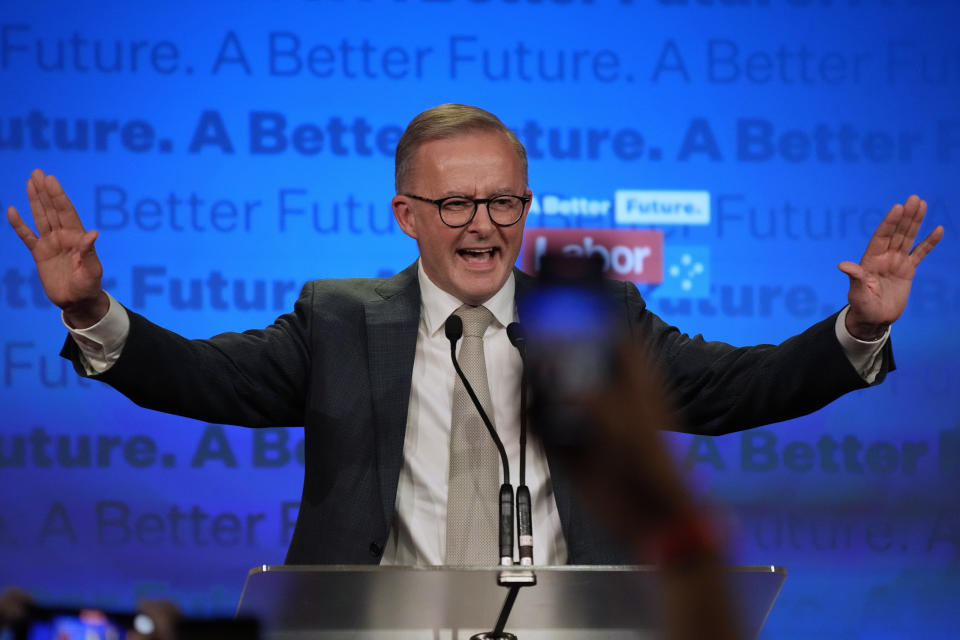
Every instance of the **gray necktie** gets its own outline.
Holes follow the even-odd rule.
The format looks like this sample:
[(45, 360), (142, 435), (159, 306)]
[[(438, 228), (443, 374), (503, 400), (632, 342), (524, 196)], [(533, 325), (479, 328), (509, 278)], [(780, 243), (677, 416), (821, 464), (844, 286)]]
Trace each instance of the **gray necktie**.
[[(446, 563), (450, 565), (495, 565), (498, 559), (498, 502), (500, 466), (498, 452), (476, 408), (470, 398), (460, 378), (456, 376), (453, 399), (446, 529)], [(463, 335), (458, 361), (488, 417), (493, 422), (492, 404), (488, 385), (483, 345), (483, 335), (493, 318), (489, 310), (482, 306), (474, 307), (464, 305), (454, 312), (463, 319)]]

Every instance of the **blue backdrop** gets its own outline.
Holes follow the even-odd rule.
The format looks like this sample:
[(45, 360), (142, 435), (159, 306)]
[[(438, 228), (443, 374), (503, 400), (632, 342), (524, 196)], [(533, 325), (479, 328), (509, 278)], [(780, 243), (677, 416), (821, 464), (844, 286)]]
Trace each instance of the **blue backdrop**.
[[(189, 337), (262, 326), (291, 307), (301, 284), (310, 278), (391, 274), (411, 263), (417, 251), (391, 218), (392, 152), (400, 131), (417, 112), (444, 101), (477, 104), (497, 113), (528, 145), (534, 204), (523, 254), (532, 260), (536, 237), (547, 228), (567, 229), (564, 243), (605, 243), (622, 276), (638, 280), (654, 311), (689, 332), (737, 343), (778, 342), (844, 305), (847, 282), (835, 263), (857, 258), (888, 206), (916, 192), (930, 202), (927, 225), (945, 224), (947, 238), (924, 264), (894, 336), (898, 369), (883, 386), (852, 394), (808, 418), (715, 439), (675, 436), (677, 453), (704, 494), (729, 506), (735, 563), (785, 565), (791, 572), (763, 638), (952, 637), (958, 623), (960, 432), (957, 249), (960, 149), (960, 6), (929, 0), (319, 0), (298, 2), (45, 3), (42, 8), (4, 2), (0, 15), (0, 205), (27, 210), (23, 183), (34, 166), (58, 175), (89, 227), (97, 228), (107, 287), (123, 304)], [(0, 299), (3, 418), (0, 429), (0, 584), (20, 584), (49, 601), (82, 601), (126, 608), (139, 595), (174, 597), (193, 613), (230, 613), (251, 565), (282, 562), (301, 490), (300, 429), (250, 431), (165, 416), (138, 408), (106, 387), (77, 378), (57, 353), (65, 334), (57, 314), (42, 294), (29, 256), (11, 231), (0, 234)]]

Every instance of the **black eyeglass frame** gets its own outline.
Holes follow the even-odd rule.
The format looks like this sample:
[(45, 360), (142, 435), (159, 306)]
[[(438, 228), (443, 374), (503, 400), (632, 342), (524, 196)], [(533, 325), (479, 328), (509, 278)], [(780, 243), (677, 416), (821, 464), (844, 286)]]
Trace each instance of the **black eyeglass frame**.
[[(438, 199), (430, 199), (410, 193), (402, 193), (401, 195), (417, 200), (437, 206), (438, 214), (442, 222), (447, 226), (451, 228), (460, 228), (469, 225), (475, 217), (480, 204), (485, 204), (488, 215), (492, 223), (500, 227), (507, 227), (515, 225), (522, 218), (527, 205), (531, 201), (531, 197), (519, 196), (512, 194), (499, 194), (490, 198), (480, 199), (476, 199), (465, 196), (450, 196)], [(502, 223), (498, 222), (493, 218), (489, 208), (489, 202), (503, 197), (509, 197), (517, 199), (521, 202), (521, 206), (520, 213), (514, 221), (509, 223)], [(473, 202), (474, 210), (470, 216), (464, 223), (456, 225), (451, 224), (444, 219), (442, 211), (442, 206), (444, 202), (455, 199), (466, 200)]]

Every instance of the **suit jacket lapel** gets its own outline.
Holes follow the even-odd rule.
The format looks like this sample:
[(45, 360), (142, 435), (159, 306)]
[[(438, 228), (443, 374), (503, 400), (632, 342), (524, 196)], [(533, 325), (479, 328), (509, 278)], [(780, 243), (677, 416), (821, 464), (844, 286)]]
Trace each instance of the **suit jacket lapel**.
[(388, 526), (392, 526), (398, 480), (403, 461), (403, 447), (420, 313), (420, 297), (416, 263), (385, 282), (376, 290), (380, 298), (364, 303), (368, 349), (368, 356), (377, 446), (377, 464), (384, 519)]

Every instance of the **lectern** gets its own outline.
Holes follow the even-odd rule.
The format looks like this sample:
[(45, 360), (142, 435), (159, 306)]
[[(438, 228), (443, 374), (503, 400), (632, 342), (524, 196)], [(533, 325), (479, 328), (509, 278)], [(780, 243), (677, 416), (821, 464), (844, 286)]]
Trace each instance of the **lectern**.
[[(510, 589), (504, 587), (504, 571), (510, 568), (488, 567), (264, 566), (250, 570), (236, 614), (258, 618), (266, 640), (305, 640), (311, 638), (466, 640), (475, 634), (494, 629)], [(660, 603), (658, 569), (648, 566), (539, 566), (514, 568), (532, 570), (536, 583), (519, 589), (505, 628), (520, 640), (613, 639), (660, 637)], [(728, 583), (739, 608), (740, 622), (748, 637), (757, 637), (787, 575), (784, 569), (774, 566), (729, 567)]]

